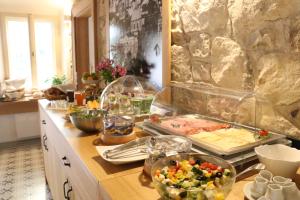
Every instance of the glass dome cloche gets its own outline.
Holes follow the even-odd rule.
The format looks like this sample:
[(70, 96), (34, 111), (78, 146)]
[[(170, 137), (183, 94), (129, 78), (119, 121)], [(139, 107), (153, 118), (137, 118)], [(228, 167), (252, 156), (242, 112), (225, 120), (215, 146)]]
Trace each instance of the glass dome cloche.
[[(109, 84), (103, 91), (100, 97), (100, 108), (105, 111), (105, 115), (103, 119), (104, 130), (103, 133), (104, 138), (103, 139), (111, 137), (109, 141), (105, 141), (103, 142), (114, 144), (127, 142), (135, 138), (133, 129), (135, 122), (139, 120), (144, 116), (148, 116), (150, 112), (150, 108), (155, 94), (156, 94), (157, 90), (154, 86), (145, 79), (131, 75), (127, 75), (116, 80)], [(127, 136), (127, 140), (123, 138)]]
[(186, 137), (192, 140), (194, 147), (219, 156), (230, 156), (245, 151), (249, 151), (257, 146), (278, 141), (285, 137), (280, 134), (260, 128), (257, 123), (257, 119), (263, 115), (258, 106), (263, 99), (251, 92), (237, 91), (206, 85), (187, 83), (171, 83), (170, 86), (166, 87), (157, 93), (150, 108), (151, 115), (148, 120), (145, 120), (143, 125), (149, 130), (153, 130), (153, 133), (159, 132), (170, 135), (177, 135)]

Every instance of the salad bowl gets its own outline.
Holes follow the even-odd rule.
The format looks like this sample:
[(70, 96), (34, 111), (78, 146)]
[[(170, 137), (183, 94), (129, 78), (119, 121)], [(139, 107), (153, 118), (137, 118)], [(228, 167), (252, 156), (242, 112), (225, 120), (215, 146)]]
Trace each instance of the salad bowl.
[(163, 199), (190, 200), (206, 199), (209, 200), (224, 200), (231, 190), (233, 184), (234, 184), (236, 176), (236, 170), (230, 163), (220, 158), (213, 156), (201, 154), (188, 153), (186, 154), (179, 154), (166, 157), (157, 161), (153, 166), (151, 170), (151, 174), (154, 186)]
[(98, 110), (85, 110), (87, 111), (83, 111), (70, 113), (70, 119), (73, 125), (80, 130), (84, 132), (90, 133), (91, 132), (96, 132), (100, 131), (103, 127), (102, 118), (102, 111)]

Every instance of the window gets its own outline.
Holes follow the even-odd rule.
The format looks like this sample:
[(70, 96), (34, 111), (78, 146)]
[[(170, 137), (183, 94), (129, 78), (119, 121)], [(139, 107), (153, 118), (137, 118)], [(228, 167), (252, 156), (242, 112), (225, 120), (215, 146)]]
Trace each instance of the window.
[(37, 83), (39, 88), (42, 88), (47, 87), (48, 84), (44, 81), (54, 76), (56, 72), (55, 51), (55, 47), (54, 30), (53, 23), (45, 21), (37, 21), (34, 23), (35, 37), (35, 45), (36, 57), (37, 79)]
[(71, 81), (73, 76), (72, 69), (72, 30), (71, 25), (72, 27), (71, 19), (69, 18), (65, 18), (63, 24), (63, 70), (62, 70), (64, 75), (65, 74), (67, 78), (69, 78)]
[(13, 79), (16, 78), (26, 78), (26, 87), (31, 87), (32, 85), (31, 66), (30, 53), (29, 32), (28, 19), (23, 17), (6, 17), (6, 35), (8, 55), (9, 73), (9, 77)]
[(26, 78), (26, 88), (44, 88), (48, 87), (50, 83), (46, 83), (46, 80), (50, 78), (56, 74), (61, 65), (57, 55), (57, 48), (60, 47), (57, 43), (56, 28), (56, 20), (53, 18), (44, 18), (25, 15), (26, 16), (4, 16), (4, 26), (0, 28), (4, 28), (4, 34), (1, 38), (5, 41), (2, 49), (4, 57), (4, 71), (7, 78)]

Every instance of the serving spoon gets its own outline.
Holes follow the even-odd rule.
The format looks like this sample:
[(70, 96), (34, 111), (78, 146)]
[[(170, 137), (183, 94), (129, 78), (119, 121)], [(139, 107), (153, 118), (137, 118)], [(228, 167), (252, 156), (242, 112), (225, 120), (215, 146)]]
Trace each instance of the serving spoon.
[(257, 163), (247, 168), (236, 175), (236, 179), (240, 179), (242, 175), (246, 174), (247, 172), (255, 170), (261, 170), (265, 169), (265, 165), (261, 163)]

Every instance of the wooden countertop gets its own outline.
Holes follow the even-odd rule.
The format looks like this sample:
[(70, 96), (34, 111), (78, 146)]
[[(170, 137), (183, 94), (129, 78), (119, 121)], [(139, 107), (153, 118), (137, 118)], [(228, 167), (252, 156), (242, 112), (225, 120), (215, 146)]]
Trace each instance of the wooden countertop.
[(37, 112), (38, 110), (38, 100), (36, 99), (26, 97), (24, 98), (16, 101), (6, 102), (0, 102), (0, 115), (4, 115), (22, 113), (33, 112)]
[[(62, 113), (46, 110), (50, 118), (61, 132), (87, 168), (91, 174), (95, 176), (99, 183), (102, 191), (108, 195), (111, 199), (118, 200), (156, 200), (161, 198), (151, 184), (151, 179), (142, 173), (143, 167), (143, 162), (121, 165), (114, 165), (102, 159), (97, 152), (95, 146), (98, 145), (103, 145), (99, 141), (99, 136), (93, 135), (88, 135), (75, 128), (72, 124), (66, 123), (63, 118), (64, 114)], [(227, 199), (230, 200), (244, 200), (243, 189), (245, 184), (253, 180), (253, 176), (245, 179), (234, 184), (233, 188)], [(48, 100), (39, 100), (40, 105), (45, 109), (48, 103)]]

